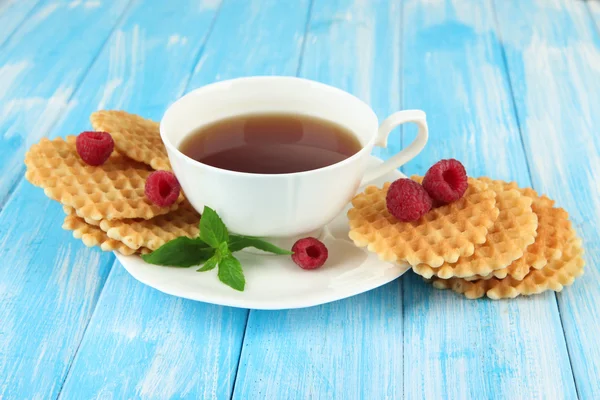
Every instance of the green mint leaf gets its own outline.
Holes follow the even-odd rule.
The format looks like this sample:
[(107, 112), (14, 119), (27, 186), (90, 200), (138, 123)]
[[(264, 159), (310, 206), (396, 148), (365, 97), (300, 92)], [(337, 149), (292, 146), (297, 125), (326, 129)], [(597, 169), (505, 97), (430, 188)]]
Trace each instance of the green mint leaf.
[(231, 287), (236, 290), (240, 291), (244, 291), (245, 285), (245, 279), (240, 262), (232, 255), (229, 255), (221, 259), (219, 263), (218, 274), (220, 281)]
[(207, 260), (201, 268), (196, 271), (199, 272), (203, 272), (211, 270), (215, 268), (219, 262), (220, 258), (218, 254), (214, 254), (211, 258)]
[(200, 239), (216, 250), (222, 242), (227, 242), (229, 238), (227, 228), (218, 215), (214, 210), (207, 206), (205, 206), (200, 220)]
[(226, 242), (222, 242), (217, 249), (217, 254), (218, 254), (220, 259), (221, 259), (230, 255), (231, 255), (231, 252), (228, 247), (228, 243)]
[(142, 256), (142, 259), (146, 262), (152, 264), (165, 266), (180, 267), (184, 268), (201, 264), (211, 258), (215, 251), (202, 241), (197, 239), (191, 239), (187, 237), (180, 237), (166, 243), (162, 246), (153, 252)]
[(229, 244), (229, 250), (233, 253), (241, 250), (248, 247), (253, 247), (257, 249), (276, 254), (281, 255), (289, 255), (293, 254), (293, 252), (278, 247), (266, 241), (259, 238), (232, 234), (230, 237), (228, 244)]
[(245, 237), (240, 235), (231, 234), (228, 242), (228, 246), (229, 250), (233, 253), (241, 250), (248, 246), (244, 246), (245, 241)]

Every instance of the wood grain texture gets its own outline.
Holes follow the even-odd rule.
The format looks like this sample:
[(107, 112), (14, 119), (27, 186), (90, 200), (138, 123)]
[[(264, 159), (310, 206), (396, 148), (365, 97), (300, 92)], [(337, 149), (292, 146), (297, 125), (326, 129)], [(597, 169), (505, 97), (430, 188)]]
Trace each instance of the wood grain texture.
[[(298, 0), (294, 2), (224, 0), (130, 1), (66, 0), (0, 1), (0, 208), (0, 367), (0, 398), (270, 398), (358, 399), (395, 398), (600, 398), (600, 348), (596, 336), (600, 329), (599, 242), (600, 190), (596, 180), (600, 166), (600, 33), (600, 2), (571, 0)], [(587, 267), (585, 276), (561, 293), (507, 301), (468, 301), (452, 293), (435, 290), (412, 274), (373, 291), (346, 300), (307, 309), (274, 312), (241, 310), (191, 302), (162, 294), (133, 280), (112, 255), (87, 248), (61, 229), (62, 209), (22, 179), (24, 150), (43, 136), (65, 136), (89, 128), (88, 113), (99, 108), (120, 108), (159, 120), (166, 107), (186, 91), (214, 81), (249, 75), (297, 74), (348, 90), (372, 105), (380, 119), (400, 108), (422, 108), (428, 113), (431, 141), (423, 153), (402, 170), (422, 174), (434, 161), (452, 156), (464, 161), (469, 174), (514, 180), (548, 194), (569, 211), (585, 243)], [(389, 149), (376, 149), (376, 154), (386, 159), (415, 133), (411, 126), (391, 134)]]
[(256, 0), (241, 2), (234, 0), (226, 0), (216, 21), (212, 35), (194, 69), (194, 73), (187, 88), (188, 91), (212, 82), (246, 76), (261, 75), (295, 75), (300, 58), (310, 0), (297, 0), (292, 3), (287, 3), (276, 0)]
[(600, 3), (597, 1), (587, 1), (586, 4), (592, 16), (595, 20), (597, 26), (600, 27), (599, 22), (600, 24)]
[(596, 1), (589, 1), (585, 3), (587, 5), (592, 17), (594, 20), (596, 27), (597, 32), (600, 34), (600, 2)]
[(2, 259), (0, 270), (0, 381), (0, 398), (33, 398), (37, 396), (56, 396), (84, 331), (112, 262), (112, 257), (103, 256), (97, 251), (91, 251), (72, 239), (70, 232), (63, 231), (59, 222), (65, 217), (61, 207), (27, 185), (21, 187), (17, 194), (0, 215), (0, 252)]
[(168, 296), (138, 282), (117, 262), (110, 274), (72, 368), (59, 398), (67, 399), (100, 398), (129, 399), (133, 398), (156, 399), (179, 398), (202, 399), (229, 398), (234, 381), (247, 314), (245, 310), (211, 305)]
[[(62, 398), (230, 398), (232, 392), (248, 310), (220, 307), (186, 301), (162, 294), (133, 280), (117, 262), (111, 272), (61, 394)], [(309, 1), (297, 2), (300, 10), (295, 18), (285, 17), (288, 7), (277, 1), (238, 2), (229, 0), (218, 11), (215, 4), (211, 12), (216, 16), (208, 41), (203, 45), (203, 35), (209, 23), (206, 6), (201, 15), (189, 14), (195, 2), (165, 3), (162, 10), (140, 6), (133, 9), (131, 15), (115, 33), (114, 38), (89, 74), (80, 91), (96, 93), (90, 108), (99, 107), (99, 101), (159, 119), (167, 105), (181, 95), (185, 87), (195, 87), (215, 80), (255, 73), (293, 74), (297, 68)], [(164, 58), (163, 54), (176, 44), (172, 54), (175, 59)], [(171, 17), (158, 23), (156, 19), (166, 14)], [(76, 114), (88, 115), (88, 108)], [(109, 93), (97, 93), (99, 87)], [(72, 125), (65, 121), (64, 128)]]
[[(62, 212), (60, 207), (44, 197), (42, 191), (27, 184), (21, 185), (0, 215), (0, 253), (2, 257), (0, 270), (0, 398), (32, 398), (36, 396), (56, 396), (81, 338), (113, 259), (88, 250), (71, 239), (69, 233), (61, 230)], [(27, 146), (47, 134), (57, 117), (66, 109), (73, 91), (111, 32), (116, 20), (125, 9), (125, 5), (100, 6), (93, 17), (89, 9), (69, 6), (65, 1), (41, 5), (15, 33), (3, 48), (0, 58), (0, 167), (0, 199), (4, 198), (15, 181), (22, 178), (23, 154)], [(72, 44), (65, 40), (73, 31), (86, 31), (79, 36), (86, 43)], [(48, 42), (47, 37), (55, 37), (56, 41)]]
[(402, 295), (398, 282), (393, 282), (382, 287), (355, 297), (316, 307), (285, 311), (250, 311), (233, 399), (393, 399), (402, 397)]
[(40, 2), (40, 0), (5, 0), (0, 2), (0, 48), (10, 37), (14, 32), (23, 22)]
[[(0, 295), (12, 306), (0, 308), (0, 349), (0, 397), (13, 398), (56, 396), (82, 337), (114, 258), (111, 254), (85, 248), (80, 241), (72, 239), (70, 233), (61, 230), (63, 214), (59, 207), (45, 198), (41, 190), (25, 183), (18, 188), (0, 216), (3, 231), (0, 252), (6, 255), (0, 269)], [(152, 106), (152, 101), (159, 99), (164, 107), (181, 94), (214, 14), (214, 9), (199, 10), (196, 14), (189, 14), (190, 7), (185, 8), (188, 17), (187, 30), (191, 35), (189, 49), (174, 47), (170, 36), (165, 36), (165, 29), (172, 28), (174, 33), (181, 31), (178, 25), (184, 18), (184, 12), (166, 19), (164, 15), (177, 9), (174, 4), (162, 6), (161, 26), (148, 8), (138, 4), (131, 15), (117, 30), (81, 86), (70, 101), (67, 114), (51, 132), (50, 136), (72, 134), (89, 127), (88, 113), (102, 106), (111, 106), (143, 111), (140, 103)], [(107, 34), (111, 31), (115, 4), (112, 11), (94, 15)], [(26, 107), (27, 102), (24, 109), (15, 109), (14, 117), (33, 126), (32, 116), (36, 110)], [(32, 76), (14, 86), (24, 91), (27, 85), (35, 87), (45, 76), (39, 69), (36, 82)], [(66, 15), (55, 14), (55, 25), (72, 16), (72, 8), (64, 7)], [(157, 69), (150, 71), (139, 62), (145, 56), (151, 57)], [(146, 34), (137, 23), (139, 19), (146, 20), (154, 34)], [(45, 30), (32, 32), (31, 37), (46, 36), (54, 29), (49, 23)], [(61, 109), (49, 110), (47, 118), (57, 118)], [(84, 57), (85, 53), (67, 53), (62, 56), (69, 58)], [(155, 44), (138, 49), (145, 38)], [(63, 65), (63, 75), (69, 76), (75, 72)], [(155, 80), (165, 86), (146, 84)], [(24, 136), (31, 132), (20, 126)], [(104, 31), (93, 25), (96, 30), (98, 36)], [(152, 85), (160, 89), (161, 93), (153, 92)], [(198, 6), (197, 2), (191, 3), (182, 6)], [(37, 58), (36, 62), (44, 63), (45, 58)], [(64, 12), (60, 7), (55, 13)], [(158, 33), (154, 27), (161, 27)], [(114, 87), (120, 76), (121, 81)], [(40, 85), (50, 85), (49, 81)]]
[[(405, 108), (420, 108), (427, 112), (431, 138), (423, 153), (404, 169), (408, 173), (424, 174), (432, 164), (443, 158), (457, 158), (463, 162), (471, 176), (485, 175), (506, 180), (514, 180), (525, 186), (531, 185), (525, 155), (522, 145), (496, 26), (491, 1), (441, 1), (405, 0), (403, 14), (403, 104)], [(551, 294), (505, 301), (469, 300), (450, 291), (437, 291), (413, 274), (403, 277), (404, 349), (404, 393), (406, 398), (524, 398), (575, 398), (576, 394), (555, 297)]]
[[(393, 282), (376, 290), (348, 299), (308, 309), (270, 312), (251, 310), (249, 317), (233, 399), (368, 399), (399, 398), (402, 394), (402, 298), (398, 282)], [(399, 108), (400, 32), (398, 23), (401, 10), (399, 1), (334, 1), (314, 0), (300, 75), (345, 89), (373, 104), (378, 114), (383, 117)], [(399, 135), (397, 131), (389, 141), (399, 147)]]
[[(161, 398), (184, 394), (194, 398), (211, 397), (211, 393), (227, 393), (231, 387), (246, 318), (246, 311), (222, 309), (198, 303), (184, 302), (146, 287), (130, 278), (117, 262), (107, 280), (108, 285), (87, 330), (88, 336), (78, 349), (82, 356), (76, 357), (61, 392), (62, 398), (90, 398), (98, 396)], [(116, 30), (74, 96), (75, 104), (55, 128), (51, 135), (62, 135), (89, 128), (89, 114), (99, 108), (120, 108), (159, 120), (166, 106), (181, 96), (218, 12), (219, 3), (181, 0), (150, 7), (142, 2), (134, 3), (126, 17)], [(114, 256), (102, 254), (112, 263)], [(82, 247), (81, 242), (73, 241), (75, 246)], [(110, 354), (110, 363), (105, 362)]]
[(556, 0), (551, 2), (533, 1), (495, 1), (500, 29), (505, 46), (508, 65), (526, 150), (530, 160), (533, 183), (535, 188), (557, 200), (558, 204), (569, 211), (574, 224), (584, 242), (587, 264), (585, 275), (557, 296), (578, 393), (581, 399), (600, 398), (600, 343), (596, 335), (600, 330), (600, 292), (598, 267), (600, 263), (600, 236), (597, 222), (600, 218), (600, 187), (598, 183), (598, 171), (600, 167), (600, 62), (600, 36), (584, 2)]

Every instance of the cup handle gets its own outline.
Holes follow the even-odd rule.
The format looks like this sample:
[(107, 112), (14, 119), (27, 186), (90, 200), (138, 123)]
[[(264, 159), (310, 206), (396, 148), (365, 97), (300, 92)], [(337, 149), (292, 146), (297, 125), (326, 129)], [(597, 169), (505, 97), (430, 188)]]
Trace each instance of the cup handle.
[(393, 129), (399, 125), (409, 122), (417, 124), (418, 128), (417, 136), (410, 145), (381, 164), (367, 170), (360, 186), (367, 184), (406, 163), (416, 156), (424, 147), (428, 139), (428, 129), (425, 112), (418, 110), (406, 110), (395, 112), (383, 121), (378, 130), (375, 146), (387, 148), (387, 140), (390, 133)]

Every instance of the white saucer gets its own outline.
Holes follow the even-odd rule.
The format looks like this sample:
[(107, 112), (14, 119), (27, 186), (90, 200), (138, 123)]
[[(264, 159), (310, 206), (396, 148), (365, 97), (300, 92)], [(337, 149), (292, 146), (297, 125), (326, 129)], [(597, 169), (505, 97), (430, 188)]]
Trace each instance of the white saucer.
[[(329, 251), (329, 258), (322, 268), (310, 271), (304, 270), (295, 265), (289, 256), (258, 255), (242, 252), (234, 253), (242, 264), (246, 280), (245, 292), (235, 291), (218, 280), (216, 270), (205, 272), (196, 272), (196, 268), (174, 268), (157, 266), (145, 263), (139, 256), (126, 256), (116, 253), (116, 257), (130, 274), (139, 281), (162, 292), (184, 298), (216, 304), (243, 308), (272, 310), (308, 307), (326, 303), (356, 295), (381, 286), (397, 278), (407, 271), (410, 266), (381, 262), (376, 255), (364, 249), (357, 248), (348, 237), (348, 226), (346, 213), (350, 205), (326, 227), (323, 240)], [(403, 177), (400, 172), (395, 171), (372, 183), (378, 185)], [(381, 163), (379, 159), (372, 157), (370, 164)]]

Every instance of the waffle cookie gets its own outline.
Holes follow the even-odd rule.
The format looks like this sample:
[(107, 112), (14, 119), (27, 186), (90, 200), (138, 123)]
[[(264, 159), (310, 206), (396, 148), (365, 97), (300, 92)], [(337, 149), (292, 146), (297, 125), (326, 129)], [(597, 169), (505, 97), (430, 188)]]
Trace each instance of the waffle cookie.
[(150, 166), (155, 170), (163, 170), (172, 171), (165, 147), (160, 136), (159, 127), (159, 123), (123, 111), (103, 110), (92, 113), (90, 119), (94, 130), (107, 132), (111, 134), (115, 143), (115, 148), (121, 153), (132, 159), (146, 164)]
[(99, 246), (104, 251), (117, 251), (122, 254), (129, 255), (139, 252), (143, 254), (149, 252), (149, 249), (142, 248), (137, 251), (128, 247), (120, 241), (109, 238), (104, 231), (103, 231), (98, 227), (87, 224), (83, 219), (78, 217), (75, 215), (67, 215), (64, 220), (63, 229), (72, 231), (74, 237), (81, 240), (88, 247)]
[(167, 214), (147, 220), (101, 220), (100, 225), (101, 229), (112, 239), (122, 242), (130, 248), (135, 250), (141, 248), (147, 248), (154, 251), (167, 242), (181, 236), (194, 237), (198, 236), (200, 216), (188, 202), (183, 202), (178, 209)]
[(91, 220), (136, 218), (149, 219), (176, 209), (183, 198), (182, 194), (177, 203), (170, 207), (160, 207), (153, 204), (146, 198), (144, 191), (146, 178), (150, 175), (151, 171), (141, 164), (114, 152), (102, 166), (88, 166), (77, 154), (75, 143), (76, 136), (69, 136), (65, 139), (57, 138), (52, 140), (44, 139), (32, 146), (26, 155), (25, 162), (27, 168), (26, 177), (31, 183), (44, 189), (46, 195), (62, 204), (73, 208), (79, 217)]
[[(66, 215), (76, 215), (75, 209), (69, 206), (67, 206), (63, 205), (63, 211), (64, 211)], [(96, 220), (88, 219), (83, 218), (86, 223), (93, 226), (100, 226), (100, 220)]]
[(353, 207), (348, 212), (350, 231), (349, 235), (356, 245), (376, 253), (382, 260), (390, 262), (400, 262), (405, 261), (412, 265), (427, 264), (436, 268), (447, 262), (455, 262), (461, 257), (473, 255), (476, 246), (485, 242), (488, 231), (493, 225), (499, 213), (496, 203), (496, 194), (485, 182), (469, 179), (469, 187), (462, 198), (450, 204), (433, 209), (417, 221), (409, 222), (400, 222), (388, 212), (386, 204), (386, 195), (391, 183), (386, 183), (382, 189), (371, 185), (352, 200)]
[(547, 265), (539, 270), (533, 268), (521, 281), (510, 277), (502, 279), (493, 278), (486, 280), (467, 281), (461, 278), (452, 278), (447, 280), (434, 277), (431, 281), (434, 287), (440, 289), (450, 289), (470, 299), (475, 299), (485, 296), (494, 299), (514, 298), (520, 295), (527, 295), (538, 294), (548, 290), (559, 292), (566, 286), (572, 284), (575, 278), (583, 274), (584, 267), (583, 250), (579, 239), (575, 237), (567, 242), (563, 242), (561, 248), (561, 256), (556, 259), (549, 261)]
[(539, 196), (533, 189), (527, 188), (525, 189), (520, 189), (521, 193), (533, 199), (532, 208), (538, 217), (538, 224), (537, 235), (534, 243), (527, 248), (524, 255), (505, 268), (494, 271), (485, 277), (477, 276), (466, 278), (467, 280), (486, 279), (490, 279), (494, 277), (501, 279), (510, 276), (517, 280), (521, 280), (529, 273), (530, 269), (540, 269), (546, 266), (548, 262), (559, 258), (563, 255), (561, 249), (563, 244), (575, 237), (575, 232), (569, 220), (569, 216), (565, 209), (554, 207), (554, 201), (545, 196)]
[(538, 225), (538, 219), (531, 206), (533, 198), (522, 195), (515, 183), (508, 183), (501, 181), (494, 181), (488, 178), (478, 178), (477, 180), (488, 185), (496, 194), (496, 204), (500, 213), (488, 233), (484, 244), (475, 247), (475, 251), (472, 255), (460, 257), (456, 263), (446, 262), (438, 268), (423, 263), (413, 266), (413, 270), (418, 274), (426, 278), (436, 276), (445, 279), (453, 277), (471, 277), (475, 275), (482, 276), (488, 275), (493, 271), (507, 267), (514, 261), (522, 257), (527, 247), (534, 242)]

